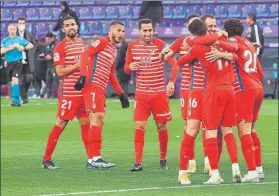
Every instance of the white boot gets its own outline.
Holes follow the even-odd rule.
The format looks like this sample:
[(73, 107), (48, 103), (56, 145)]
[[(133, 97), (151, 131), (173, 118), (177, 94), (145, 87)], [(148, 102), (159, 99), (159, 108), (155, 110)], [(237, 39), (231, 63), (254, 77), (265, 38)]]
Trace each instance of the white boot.
[(248, 175), (247, 173), (242, 179), (242, 181), (243, 183), (248, 182), (259, 182), (259, 178), (258, 174), (256, 170), (252, 171), (248, 171)]
[(211, 172), (211, 176), (208, 181), (204, 182), (204, 184), (219, 184), (223, 182), (224, 181), (221, 177), (219, 171), (220, 170), (212, 170)]
[(242, 179), (239, 167), (239, 164), (238, 163), (234, 163), (233, 165), (232, 163), (232, 170), (233, 182), (236, 183), (240, 183)]

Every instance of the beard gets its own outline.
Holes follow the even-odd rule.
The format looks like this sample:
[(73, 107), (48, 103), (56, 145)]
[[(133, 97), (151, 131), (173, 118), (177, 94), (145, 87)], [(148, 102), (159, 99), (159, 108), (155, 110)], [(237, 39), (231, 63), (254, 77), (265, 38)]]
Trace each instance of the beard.
[(70, 30), (67, 35), (68, 37), (72, 38), (76, 37), (77, 33), (75, 30)]
[(121, 41), (122, 40), (118, 40), (116, 36), (112, 34), (112, 40), (116, 43), (120, 43)]

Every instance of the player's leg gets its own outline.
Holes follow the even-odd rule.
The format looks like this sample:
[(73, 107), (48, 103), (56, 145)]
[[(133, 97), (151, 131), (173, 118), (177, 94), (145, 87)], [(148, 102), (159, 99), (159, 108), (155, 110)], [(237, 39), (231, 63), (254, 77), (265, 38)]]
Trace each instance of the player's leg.
[(168, 139), (168, 132), (166, 124), (166, 122), (156, 122), (157, 132), (158, 130), (158, 136), (160, 147), (160, 168), (164, 169), (168, 169), (167, 161), (167, 157)]
[(259, 137), (256, 131), (255, 127), (256, 121), (258, 118), (259, 111), (262, 104), (263, 98), (263, 89), (261, 88), (262, 89), (257, 89), (257, 97), (258, 97), (255, 103), (253, 111), (253, 116), (252, 129), (251, 134), (255, 149), (255, 155), (256, 169), (258, 173), (260, 180), (263, 180), (264, 178), (264, 174), (262, 164), (261, 146), (260, 138)]
[(135, 159), (135, 163), (132, 169), (131, 170), (132, 172), (141, 171), (143, 170), (142, 160), (144, 144), (144, 139), (146, 127), (147, 120), (151, 113), (150, 97), (146, 96), (148, 95), (143, 95), (139, 93), (136, 93), (135, 97), (134, 108), (134, 118), (135, 128), (134, 143)]
[(232, 174), (233, 182), (238, 183), (242, 182), (241, 181), (241, 175), (239, 166), (238, 161), (238, 152), (237, 145), (232, 129), (232, 127), (236, 125), (236, 116), (235, 101), (235, 97), (233, 93), (231, 94), (232, 95), (227, 97), (228, 101), (224, 111), (223, 118), (221, 124), (221, 132), (222, 130), (221, 136), (222, 134), (226, 143), (227, 151), (229, 155), (232, 165)]
[(68, 122), (68, 120), (63, 120), (58, 117), (57, 116), (56, 122), (49, 135), (43, 160), (42, 165), (43, 168), (48, 169), (56, 169), (60, 168), (56, 166), (55, 165), (52, 160), (52, 155), (56, 146), (58, 141), (61, 134), (65, 128)]
[(22, 68), (22, 66), (21, 62), (17, 62), (19, 63), (13, 63), (7, 66), (10, 66), (10, 71), (12, 78), (11, 82), (12, 88), (12, 102), (11, 106), (17, 106), (17, 107), (21, 106), (20, 95), (19, 79), (21, 76)]
[(218, 148), (219, 158), (219, 162), (221, 157), (223, 146), (223, 135), (221, 129), (221, 127), (219, 127), (217, 133), (217, 142)]
[(167, 122), (172, 120), (172, 118), (169, 106), (169, 99), (166, 93), (164, 92), (160, 92), (162, 93), (158, 93), (152, 97), (150, 104), (151, 104), (151, 108), (153, 116), (157, 126), (158, 135), (160, 146), (160, 164), (161, 168), (167, 169), (167, 159), (166, 157), (168, 145), (168, 130), (166, 124)]
[(253, 94), (250, 90), (245, 92), (237, 92), (236, 95), (236, 102), (237, 122), (238, 134), (240, 138), (241, 146), (245, 161), (248, 168), (248, 174), (243, 177), (242, 182), (258, 182), (259, 178), (256, 170), (255, 155), (254, 145), (253, 140), (251, 134), (252, 125), (253, 117), (254, 98)]

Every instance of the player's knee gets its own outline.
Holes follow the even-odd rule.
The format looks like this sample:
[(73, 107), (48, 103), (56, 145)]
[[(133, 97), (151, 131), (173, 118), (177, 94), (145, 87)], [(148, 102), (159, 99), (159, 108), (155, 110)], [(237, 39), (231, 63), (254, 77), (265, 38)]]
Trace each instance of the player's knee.
[(67, 120), (62, 120), (58, 118), (57, 117), (56, 124), (56, 125), (62, 128), (65, 128), (68, 122)]
[(104, 124), (104, 113), (100, 113), (96, 115), (96, 118), (97, 126), (103, 126)]
[(136, 121), (135, 124), (135, 128), (139, 130), (145, 130), (146, 128), (146, 122), (144, 121)]
[(217, 130), (207, 130), (206, 129), (205, 134), (206, 139), (213, 138), (217, 138)]
[(157, 123), (156, 126), (157, 124), (157, 128), (158, 132), (163, 132), (167, 131), (166, 123)]
[(87, 118), (80, 118), (78, 119), (80, 126), (86, 125), (84, 124), (89, 124), (89, 119)]

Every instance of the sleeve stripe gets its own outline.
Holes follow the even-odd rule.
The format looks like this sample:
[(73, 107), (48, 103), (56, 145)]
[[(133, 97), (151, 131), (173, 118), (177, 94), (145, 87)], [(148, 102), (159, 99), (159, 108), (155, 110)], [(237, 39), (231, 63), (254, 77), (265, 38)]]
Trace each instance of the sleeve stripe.
[[(254, 26), (255, 35), (256, 39), (256, 43), (259, 44), (260, 44), (260, 40), (259, 35), (258, 25), (256, 23)], [(261, 48), (257, 48), (256, 51), (257, 55), (259, 55), (260, 49)], [(263, 45), (262, 47), (264, 47)]]

